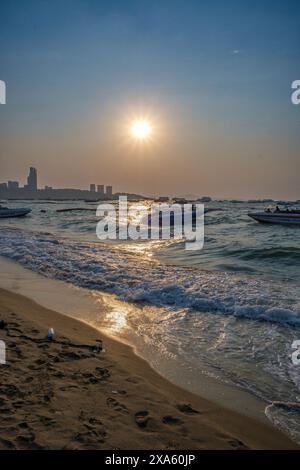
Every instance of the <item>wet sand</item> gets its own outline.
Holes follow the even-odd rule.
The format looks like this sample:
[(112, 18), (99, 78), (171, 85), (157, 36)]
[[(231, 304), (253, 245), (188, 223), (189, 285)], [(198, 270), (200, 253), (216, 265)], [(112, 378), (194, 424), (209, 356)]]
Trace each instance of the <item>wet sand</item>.
[[(6, 342), (7, 363), (0, 366), (1, 374), (0, 397), (0, 449), (248, 449), (288, 449), (297, 447), (286, 436), (269, 426), (203, 399), (172, 384), (157, 373), (128, 346), (110, 338), (84, 323), (43, 307), (23, 296), (0, 289), (0, 339)], [(54, 327), (56, 334), (55, 341), (46, 340), (48, 326)], [(93, 348), (97, 341), (101, 341), (103, 350), (96, 353)]]

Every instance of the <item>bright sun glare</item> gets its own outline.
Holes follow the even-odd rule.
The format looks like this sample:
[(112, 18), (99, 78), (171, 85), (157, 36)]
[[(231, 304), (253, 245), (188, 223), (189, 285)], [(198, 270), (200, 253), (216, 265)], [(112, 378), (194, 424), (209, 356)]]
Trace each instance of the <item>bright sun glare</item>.
[(151, 133), (151, 126), (149, 122), (145, 120), (137, 120), (132, 123), (131, 128), (131, 133), (134, 138), (140, 140), (144, 140), (150, 137)]

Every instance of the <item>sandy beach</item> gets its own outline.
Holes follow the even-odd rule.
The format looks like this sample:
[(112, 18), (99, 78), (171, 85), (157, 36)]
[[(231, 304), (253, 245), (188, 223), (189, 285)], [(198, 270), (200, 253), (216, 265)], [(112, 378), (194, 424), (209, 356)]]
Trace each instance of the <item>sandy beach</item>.
[[(23, 296), (0, 289), (0, 302), (1, 338), (6, 344), (7, 364), (1, 366), (0, 407), (1, 413), (0, 449), (291, 449), (297, 447), (287, 437), (272, 427), (219, 406), (173, 385), (157, 373), (129, 347), (106, 336), (84, 323), (45, 308)], [(54, 342), (45, 339), (50, 320), (56, 334)], [(103, 349), (100, 353), (92, 351), (97, 341), (101, 341)]]

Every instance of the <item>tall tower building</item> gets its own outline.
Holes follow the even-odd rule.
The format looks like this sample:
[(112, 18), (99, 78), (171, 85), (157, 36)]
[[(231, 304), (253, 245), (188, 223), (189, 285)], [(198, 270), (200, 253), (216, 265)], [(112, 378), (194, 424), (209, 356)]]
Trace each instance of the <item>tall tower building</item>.
[(111, 198), (112, 196), (112, 186), (106, 186), (106, 197)]
[(96, 187), (95, 184), (90, 184), (90, 190), (91, 192), (95, 192), (96, 191)]
[(37, 171), (34, 167), (30, 167), (29, 176), (28, 174), (27, 181), (27, 186), (29, 190), (33, 191), (37, 191)]
[(104, 185), (98, 185), (97, 188), (97, 192), (98, 192), (100, 196), (104, 196)]

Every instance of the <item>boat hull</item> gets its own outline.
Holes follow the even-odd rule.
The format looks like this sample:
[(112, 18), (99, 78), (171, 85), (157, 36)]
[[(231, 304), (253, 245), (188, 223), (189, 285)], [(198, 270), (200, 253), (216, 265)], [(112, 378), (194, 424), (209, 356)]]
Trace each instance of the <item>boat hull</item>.
[(248, 216), (257, 221), (261, 223), (288, 225), (300, 225), (300, 214), (278, 213), (269, 213), (271, 214), (263, 213), (249, 213)]
[(21, 209), (8, 209), (2, 210), (0, 208), (0, 218), (7, 218), (18, 217), (22, 217), (26, 215), (31, 212), (31, 209), (26, 209), (28, 208)]

